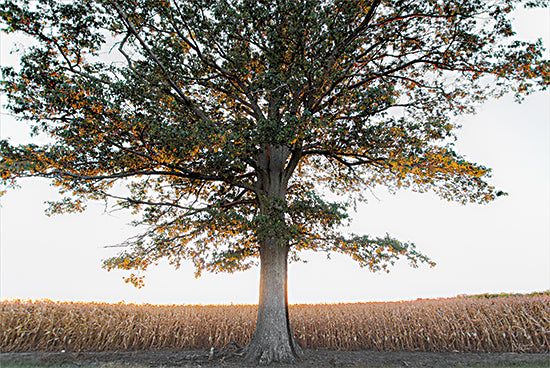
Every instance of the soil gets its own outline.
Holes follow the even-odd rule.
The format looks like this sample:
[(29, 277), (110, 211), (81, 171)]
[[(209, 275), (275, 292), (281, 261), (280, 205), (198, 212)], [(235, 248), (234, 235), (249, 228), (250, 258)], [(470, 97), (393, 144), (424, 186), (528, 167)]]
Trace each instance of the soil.
[[(430, 367), (434, 368), (449, 367), (494, 367), (533, 364), (538, 367), (550, 367), (550, 353), (454, 353), (351, 351), (305, 350), (306, 359), (294, 365), (286, 364), (272, 364), (268, 367), (300, 368), (305, 367), (393, 367)], [(109, 363), (124, 366), (147, 367), (208, 367), (252, 367), (244, 363), (238, 356), (227, 357), (220, 357), (216, 351), (212, 360), (210, 351), (175, 351), (163, 350), (159, 351), (112, 352), (36, 352), (0, 353), (0, 367), (10, 362), (25, 361), (35, 361), (63, 365), (69, 364), (76, 366), (95, 363)]]

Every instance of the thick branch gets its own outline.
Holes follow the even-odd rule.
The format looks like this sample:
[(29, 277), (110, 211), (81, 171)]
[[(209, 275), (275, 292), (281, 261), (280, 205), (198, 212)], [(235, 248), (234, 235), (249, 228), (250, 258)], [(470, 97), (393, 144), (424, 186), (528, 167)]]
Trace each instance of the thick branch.
[[(340, 152), (336, 150), (312, 150), (303, 151), (303, 156), (318, 155), (324, 156), (328, 158), (332, 158), (341, 163), (349, 167), (354, 166), (368, 164), (374, 164), (378, 162), (385, 160), (381, 158), (373, 158), (363, 154)], [(355, 159), (355, 161), (351, 162), (345, 160), (344, 157), (349, 157)]]

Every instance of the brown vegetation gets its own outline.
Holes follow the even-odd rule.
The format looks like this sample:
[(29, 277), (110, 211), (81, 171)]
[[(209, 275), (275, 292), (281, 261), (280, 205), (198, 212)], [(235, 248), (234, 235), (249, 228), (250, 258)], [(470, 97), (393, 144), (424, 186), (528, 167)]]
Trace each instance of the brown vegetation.
[[(309, 349), (401, 351), (518, 352), (549, 352), (550, 328), (550, 295), (540, 295), (487, 299), (457, 298), (403, 302), (318, 305), (295, 305), (290, 307), (291, 320), (296, 338), (302, 347)], [(248, 342), (254, 331), (257, 306), (168, 306), (90, 303), (65, 303), (46, 301), (26, 302), (16, 301), (0, 301), (0, 351), (83, 351), (173, 349), (203, 349), (223, 347), (233, 341), (243, 346)]]

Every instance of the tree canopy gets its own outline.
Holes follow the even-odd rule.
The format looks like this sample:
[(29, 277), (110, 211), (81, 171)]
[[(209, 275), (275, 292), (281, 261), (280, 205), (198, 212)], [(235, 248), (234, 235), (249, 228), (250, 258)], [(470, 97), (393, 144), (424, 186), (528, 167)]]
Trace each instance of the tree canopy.
[(467, 160), (452, 146), (458, 127), (454, 116), (473, 112), (482, 101), (513, 91), (518, 99), (550, 84), (549, 61), (544, 59), (542, 41), (527, 42), (516, 39), (510, 17), (516, 6), (548, 6), (548, 1), (494, 0), (119, 0), (5, 0), (0, 3), (1, 31), (22, 33), (33, 39), (22, 55), (19, 68), (2, 66), (1, 92), (7, 95), (10, 112), (32, 124), (33, 133), (49, 136), (48, 143), (16, 145), (0, 139), (0, 176), (4, 187), (16, 186), (19, 177), (48, 177), (66, 198), (50, 204), (49, 213), (83, 211), (88, 200), (100, 200), (133, 211), (140, 234), (124, 242), (125, 251), (105, 262), (105, 267), (138, 271), (126, 279), (139, 287), (143, 282), (140, 273), (165, 256), (174, 266), (191, 259), (199, 275), (203, 270), (234, 272), (260, 262), (260, 294), (256, 330), (245, 350), (246, 358), (254, 362), (293, 361), (302, 353), (290, 330), (287, 291), (287, 258), (298, 259), (300, 250), (343, 252), (371, 270), (385, 270), (401, 256), (413, 264), (434, 263), (411, 244), (391, 238), (345, 233), (343, 228), (356, 201), (365, 200), (367, 190), (380, 185), (395, 191), (405, 187), (418, 192), (432, 191), (448, 201), (487, 203), (504, 194), (489, 183), (490, 169)]
[[(49, 213), (84, 211), (87, 200), (104, 200), (135, 212), (142, 234), (127, 241), (127, 250), (106, 262), (106, 267), (142, 271), (165, 256), (175, 265), (186, 259), (194, 262), (198, 275), (202, 271), (233, 271), (245, 269), (257, 261), (262, 240), (276, 237), (288, 243), (291, 257), (296, 259), (300, 250), (342, 252), (373, 270), (385, 269), (402, 255), (414, 264), (431, 261), (410, 244), (388, 237), (380, 238), (342, 233), (349, 211), (370, 187), (386, 186), (392, 190), (407, 188), (421, 192), (432, 191), (448, 201), (487, 203), (502, 193), (489, 184), (490, 169), (468, 161), (453, 149), (458, 114), (473, 113), (480, 102), (513, 90), (519, 98), (550, 83), (549, 62), (543, 58), (541, 41), (527, 42), (515, 40), (509, 16), (517, 5), (547, 6), (547, 1), (477, 0), (461, 1), (341, 0), (260, 1), (256, 0), (91, 1), (3, 1), (0, 10), (3, 32), (23, 32), (37, 42), (24, 51), (19, 68), (2, 67), (2, 87), (13, 113), (33, 124), (33, 133), (49, 135), (51, 143), (13, 146), (8, 140), (0, 141), (0, 167), (3, 184), (11, 187), (22, 177), (48, 177), (67, 198), (50, 204)], [(341, 197), (338, 202), (326, 199), (329, 191)], [(142, 278), (132, 274), (128, 279), (139, 286)]]

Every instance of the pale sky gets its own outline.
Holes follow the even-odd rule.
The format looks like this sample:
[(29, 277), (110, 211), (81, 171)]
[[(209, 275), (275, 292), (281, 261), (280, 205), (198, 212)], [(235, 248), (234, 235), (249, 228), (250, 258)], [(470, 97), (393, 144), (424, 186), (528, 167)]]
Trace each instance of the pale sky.
[[(461, 294), (540, 291), (550, 289), (550, 92), (540, 92), (530, 96), (521, 104), (516, 104), (511, 96), (485, 103), (474, 116), (459, 117), (462, 127), (456, 149), (470, 160), (493, 168), (492, 184), (510, 194), (487, 205), (462, 205), (441, 200), (433, 194), (421, 194), (405, 191), (392, 195), (381, 187), (353, 215), (352, 232), (382, 236), (387, 233), (401, 240), (414, 242), (419, 250), (437, 262), (436, 268), (423, 267), (411, 269), (405, 261), (399, 263), (388, 273), (373, 273), (361, 268), (347, 256), (333, 255), (329, 261), (324, 254), (306, 253), (307, 263), (291, 263), (289, 267), (289, 303), (320, 303), (382, 301), (455, 296)], [(53, 200), (59, 196), (46, 180), (28, 179), (20, 182), (22, 188), (10, 191), (0, 199), (0, 299), (36, 299), (167, 304), (258, 303), (259, 269), (233, 274), (205, 274), (199, 279), (194, 278), (192, 265), (185, 262), (178, 271), (166, 264), (150, 268), (146, 275), (146, 286), (140, 290), (123, 282), (121, 270), (108, 272), (101, 267), (103, 259), (116, 254), (117, 249), (103, 247), (121, 242), (133, 234), (135, 229), (128, 225), (130, 216), (122, 212), (107, 213), (102, 203), (91, 203), (85, 213), (46, 217), (44, 201)], [(520, 37), (527, 40), (542, 37), (545, 45), (550, 48), (550, 13), (549, 9), (517, 12), (515, 25)], [(28, 142), (26, 124), (17, 122), (2, 109), (0, 136), (18, 142)], [(18, 60), (8, 52), (13, 49), (13, 39), (1, 34), (1, 65), (13, 65)], [(7, 102), (2, 95), (2, 105)]]

